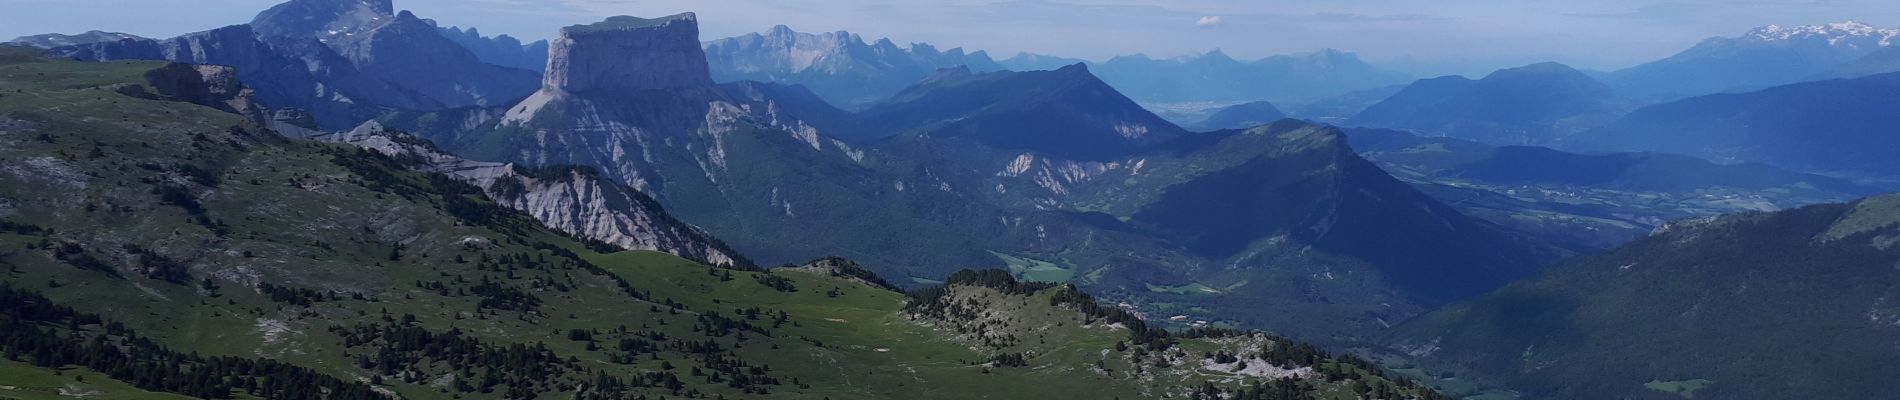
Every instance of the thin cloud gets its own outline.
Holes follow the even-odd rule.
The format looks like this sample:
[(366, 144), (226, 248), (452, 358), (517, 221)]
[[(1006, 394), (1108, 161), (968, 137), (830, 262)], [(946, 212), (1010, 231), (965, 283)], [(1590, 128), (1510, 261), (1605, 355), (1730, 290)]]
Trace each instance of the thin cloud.
[(1226, 19), (1222, 16), (1203, 16), (1196, 21), (1195, 25), (1202, 27), (1211, 27), (1219, 25)]

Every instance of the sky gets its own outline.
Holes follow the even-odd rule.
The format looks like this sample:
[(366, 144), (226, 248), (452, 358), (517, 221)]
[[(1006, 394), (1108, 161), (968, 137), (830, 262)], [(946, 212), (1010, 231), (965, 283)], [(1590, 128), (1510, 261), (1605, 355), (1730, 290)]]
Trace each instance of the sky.
[[(1241, 60), (1331, 48), (1359, 53), (1364, 59), (1417, 74), (1470, 73), (1537, 62), (1556, 61), (1587, 69), (1613, 70), (1664, 57), (1711, 36), (1736, 36), (1763, 24), (1798, 25), (1856, 20), (1880, 27), (1900, 27), (1900, 8), (1891, 0), (994, 0), (913, 0), (896, 2), (861, 0), (395, 0), (396, 6), (447, 25), (479, 27), (485, 35), (506, 34), (529, 40), (552, 37), (561, 26), (595, 21), (611, 15), (659, 16), (688, 11), (698, 12), (705, 40), (765, 30), (780, 23), (805, 32), (849, 30), (870, 40), (886, 36), (899, 43), (926, 42), (945, 49), (987, 50), (998, 60), (1022, 51), (1095, 60), (1136, 53), (1167, 57), (1219, 49)], [(161, 38), (243, 22), (276, 0), (0, 0), (0, 38), (50, 32), (74, 33), (96, 29)]]

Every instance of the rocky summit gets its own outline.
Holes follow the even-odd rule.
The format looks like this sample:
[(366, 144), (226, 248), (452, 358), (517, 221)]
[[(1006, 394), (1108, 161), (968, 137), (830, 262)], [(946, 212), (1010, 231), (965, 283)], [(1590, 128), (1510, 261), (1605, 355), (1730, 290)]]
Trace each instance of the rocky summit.
[(646, 19), (628, 16), (617, 16), (595, 24), (570, 26), (562, 29), (560, 38), (552, 43), (544, 86), (571, 92), (584, 92), (598, 90), (651, 90), (702, 87), (710, 87), (712, 82), (704, 53), (697, 41), (698, 29), (697, 18), (692, 12), (654, 19)]

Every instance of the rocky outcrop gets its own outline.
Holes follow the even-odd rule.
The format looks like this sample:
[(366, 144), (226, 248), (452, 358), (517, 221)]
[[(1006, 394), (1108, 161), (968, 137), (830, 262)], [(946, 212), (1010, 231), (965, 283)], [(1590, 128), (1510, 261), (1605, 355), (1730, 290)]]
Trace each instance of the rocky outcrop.
[(562, 29), (560, 38), (552, 43), (544, 86), (571, 92), (586, 92), (598, 90), (660, 90), (710, 87), (712, 83), (704, 53), (698, 43), (698, 28), (696, 16), (692, 12), (654, 19), (645, 19), (628, 16), (617, 16), (595, 24), (570, 26)]
[(601, 176), (591, 168), (560, 166), (525, 168), (513, 164), (476, 161), (445, 154), (423, 139), (386, 129), (374, 120), (349, 131), (316, 135), (313, 139), (351, 144), (403, 159), (419, 161), (413, 166), (420, 170), (441, 174), (482, 188), (491, 199), (507, 207), (525, 212), (549, 227), (584, 239), (601, 242), (622, 249), (660, 251), (710, 265), (751, 266), (751, 262), (698, 228), (675, 219), (649, 196)]
[(814, 260), (802, 265), (788, 265), (772, 269), (773, 272), (797, 272), (830, 277), (877, 287), (888, 290), (901, 292), (902, 288), (886, 280), (854, 261), (840, 257), (833, 256)]
[(256, 101), (254, 92), (240, 83), (235, 68), (221, 65), (199, 65), (174, 63), (145, 73), (146, 80), (161, 96), (170, 100), (193, 103), (243, 115), (255, 121), (267, 120), (268, 110)]

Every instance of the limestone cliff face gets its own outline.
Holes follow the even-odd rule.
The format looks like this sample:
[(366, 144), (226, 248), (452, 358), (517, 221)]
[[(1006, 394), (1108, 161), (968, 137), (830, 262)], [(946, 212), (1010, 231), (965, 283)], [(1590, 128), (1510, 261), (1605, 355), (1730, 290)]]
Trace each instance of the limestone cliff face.
[(600, 90), (661, 90), (709, 87), (713, 85), (705, 55), (699, 44), (697, 18), (692, 12), (662, 18), (646, 19), (628, 16), (613, 17), (599, 23), (565, 27), (551, 48), (544, 86), (571, 92), (586, 92)]
[(417, 169), (441, 174), (482, 188), (491, 199), (507, 207), (527, 213), (549, 227), (581, 238), (598, 241), (623, 249), (660, 251), (711, 265), (751, 266), (750, 262), (702, 230), (673, 218), (656, 201), (644, 194), (599, 175), (592, 168), (562, 167), (523, 168), (512, 164), (468, 160), (441, 152), (421, 139), (387, 129), (372, 120), (350, 131), (318, 135), (313, 139), (351, 144), (405, 159), (418, 160)]
[[(774, 92), (724, 91), (710, 80), (692, 14), (654, 19), (615, 17), (598, 24), (567, 27), (554, 47), (543, 89), (512, 107), (497, 121), (469, 130), (421, 129), (417, 131), (457, 153), (536, 166), (592, 166), (602, 176), (659, 200), (669, 212), (732, 241), (736, 247), (771, 264), (808, 260), (825, 255), (863, 256), (871, 251), (851, 251), (813, 231), (851, 214), (876, 223), (837, 229), (886, 238), (881, 253), (910, 255), (935, 250), (948, 239), (909, 219), (887, 223), (872, 214), (891, 203), (878, 195), (888, 188), (863, 164), (866, 153), (830, 136), (790, 106), (798, 101), (779, 101)], [(928, 257), (964, 265), (995, 257), (973, 250), (950, 257)], [(882, 265), (916, 265), (910, 258)]]

